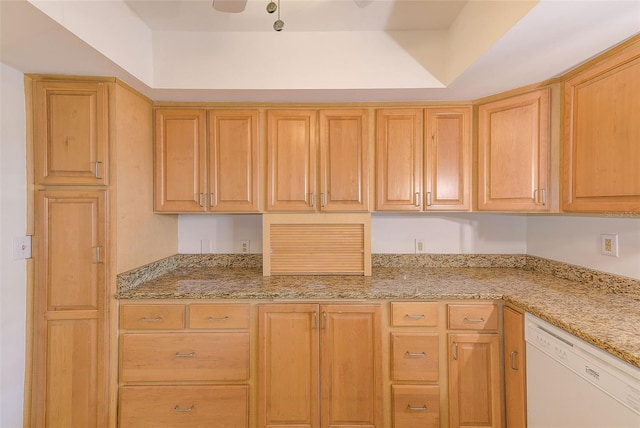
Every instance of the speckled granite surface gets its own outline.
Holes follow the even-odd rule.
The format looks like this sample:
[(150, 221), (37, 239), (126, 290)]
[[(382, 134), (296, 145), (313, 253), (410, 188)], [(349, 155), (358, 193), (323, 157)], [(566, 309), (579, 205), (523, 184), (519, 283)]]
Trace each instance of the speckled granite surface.
[(640, 281), (528, 256), (470, 256), (466, 268), (460, 255), (450, 258), (441, 255), (428, 257), (417, 256), (377, 255), (372, 277), (350, 276), (284, 276), (262, 277), (261, 257), (222, 255), (194, 256), (179, 255), (142, 268), (140, 277), (134, 271), (119, 276), (119, 299), (350, 299), (502, 299), (556, 325), (640, 368)]

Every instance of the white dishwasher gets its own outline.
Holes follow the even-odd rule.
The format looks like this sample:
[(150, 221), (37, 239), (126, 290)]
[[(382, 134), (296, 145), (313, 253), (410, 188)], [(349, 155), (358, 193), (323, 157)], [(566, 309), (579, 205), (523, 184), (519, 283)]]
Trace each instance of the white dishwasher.
[(640, 369), (528, 313), (525, 316), (525, 330), (527, 371), (527, 419), (529, 428), (640, 428)]

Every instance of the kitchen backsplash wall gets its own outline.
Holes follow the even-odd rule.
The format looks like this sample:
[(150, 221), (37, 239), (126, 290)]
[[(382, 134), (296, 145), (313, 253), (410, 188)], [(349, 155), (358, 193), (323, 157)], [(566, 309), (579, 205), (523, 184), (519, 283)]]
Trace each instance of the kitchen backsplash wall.
[[(620, 213), (602, 217), (550, 215), (527, 217), (527, 254), (572, 264), (640, 280), (640, 213)], [(600, 253), (600, 234), (618, 234), (618, 257), (606, 256)]]
[[(372, 254), (412, 254), (416, 252), (416, 240), (423, 241), (423, 253), (454, 254), (522, 254), (526, 253), (526, 217), (521, 215), (482, 214), (474, 213), (452, 213), (440, 215), (426, 214), (386, 214), (374, 213), (372, 217)], [(260, 215), (180, 215), (178, 223), (179, 254), (206, 253), (240, 253), (240, 241), (250, 241), (250, 253), (262, 253), (262, 221)]]

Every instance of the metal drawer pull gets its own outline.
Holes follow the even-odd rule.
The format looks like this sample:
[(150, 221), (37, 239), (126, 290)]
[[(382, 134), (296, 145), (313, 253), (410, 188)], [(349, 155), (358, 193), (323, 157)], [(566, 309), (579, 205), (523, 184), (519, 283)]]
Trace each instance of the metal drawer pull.
[(209, 316), (208, 319), (208, 321), (225, 321), (230, 317), (226, 316), (220, 317), (215, 317)]
[(176, 412), (191, 412), (194, 410), (194, 406), (193, 403), (190, 407), (186, 408), (182, 408), (178, 405), (175, 405), (174, 409), (172, 409)]
[(149, 318), (145, 316), (146, 317), (141, 318), (141, 321), (146, 322), (159, 322), (163, 320), (163, 318), (162, 316), (158, 316), (154, 318)]
[(458, 360), (458, 344), (457, 342), (453, 342), (454, 347), (454, 351), (453, 360)]
[(518, 370), (518, 369), (515, 365), (515, 358), (518, 353), (516, 350), (510, 352), (510, 365), (512, 370)]
[(94, 172), (95, 178), (99, 179), (103, 178), (99, 176), (99, 165), (103, 164), (102, 163), (101, 161), (95, 161), (94, 164)]
[(465, 317), (464, 320), (464, 322), (471, 323), (480, 323), (485, 322), (485, 319), (483, 318), (469, 318)]
[(412, 353), (408, 351), (407, 350), (405, 354), (406, 356), (415, 357), (425, 357), (427, 356), (426, 352), (414, 353)]
[(428, 409), (426, 404), (420, 407), (415, 407), (408, 404), (407, 406), (407, 410), (412, 411), (427, 411)]
[(196, 353), (195, 352), (191, 352), (187, 354), (182, 353), (178, 352), (176, 352), (175, 356), (179, 358), (190, 358), (195, 357)]
[(405, 318), (412, 319), (424, 319), (425, 317), (426, 316), (422, 314), (420, 315), (415, 315), (405, 314)]
[(322, 329), (325, 329), (326, 331), (327, 325), (327, 312), (325, 311), (323, 311), (323, 322)]

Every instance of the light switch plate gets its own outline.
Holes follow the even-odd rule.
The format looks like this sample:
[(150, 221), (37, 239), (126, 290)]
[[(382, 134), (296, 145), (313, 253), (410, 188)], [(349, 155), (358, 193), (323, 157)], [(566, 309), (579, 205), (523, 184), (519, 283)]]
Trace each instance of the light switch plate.
[(609, 256), (618, 257), (618, 234), (601, 234), (601, 254)]
[(31, 236), (27, 235), (28, 236), (15, 237), (13, 243), (13, 256), (14, 260), (28, 259), (32, 257), (32, 253)]

